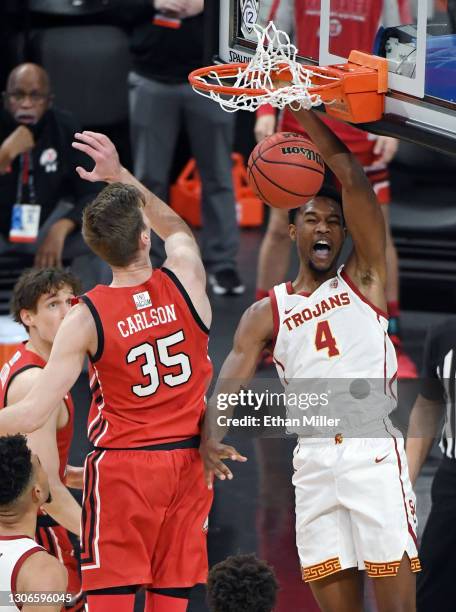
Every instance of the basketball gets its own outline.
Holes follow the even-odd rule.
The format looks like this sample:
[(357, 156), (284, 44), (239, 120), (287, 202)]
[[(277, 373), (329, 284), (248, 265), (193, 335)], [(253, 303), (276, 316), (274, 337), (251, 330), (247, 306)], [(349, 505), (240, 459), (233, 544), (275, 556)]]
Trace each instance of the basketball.
[(301, 135), (294, 133), (280, 132), (262, 140), (253, 150), (248, 160), (248, 178), (250, 186), (261, 199), (270, 206), (277, 208), (289, 209), (299, 207), (311, 199), (320, 189), (323, 182), (325, 171), (324, 161), (318, 149), (312, 142)]

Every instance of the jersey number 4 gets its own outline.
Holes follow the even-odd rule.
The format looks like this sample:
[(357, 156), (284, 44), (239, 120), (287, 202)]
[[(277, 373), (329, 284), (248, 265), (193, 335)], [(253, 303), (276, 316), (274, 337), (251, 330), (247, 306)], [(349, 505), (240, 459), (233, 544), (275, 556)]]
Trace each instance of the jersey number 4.
[(316, 329), (315, 342), (315, 346), (318, 351), (320, 350), (327, 349), (329, 357), (333, 357), (339, 355), (340, 353), (336, 343), (336, 339), (333, 335), (328, 320), (319, 321)]
[[(145, 397), (154, 394), (157, 390), (161, 382), (170, 387), (176, 387), (188, 381), (192, 373), (189, 357), (186, 353), (169, 354), (169, 348), (183, 342), (185, 338), (182, 329), (172, 335), (156, 340), (155, 346), (148, 342), (143, 343), (131, 349), (128, 353), (126, 359), (129, 364), (134, 362), (141, 358), (145, 358), (144, 362), (141, 366), (141, 370), (143, 375), (148, 378), (148, 385), (135, 384), (131, 388), (133, 393), (139, 397)], [(166, 367), (171, 367), (178, 366), (181, 371), (177, 374), (167, 373), (160, 379), (157, 364), (157, 355), (159, 363)]]

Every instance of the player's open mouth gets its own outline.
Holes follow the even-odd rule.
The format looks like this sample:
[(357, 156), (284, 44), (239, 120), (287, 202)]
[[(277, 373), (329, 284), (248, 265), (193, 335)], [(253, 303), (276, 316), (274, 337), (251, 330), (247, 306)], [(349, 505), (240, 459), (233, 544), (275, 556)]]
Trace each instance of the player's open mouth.
[(329, 241), (324, 239), (319, 239), (313, 246), (313, 251), (315, 258), (321, 260), (325, 260), (329, 258), (331, 251), (331, 245)]

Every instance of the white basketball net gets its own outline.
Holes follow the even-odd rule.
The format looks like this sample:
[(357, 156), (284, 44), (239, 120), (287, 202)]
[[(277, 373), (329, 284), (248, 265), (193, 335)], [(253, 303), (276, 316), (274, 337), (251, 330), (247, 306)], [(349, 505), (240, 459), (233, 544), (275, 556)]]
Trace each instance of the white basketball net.
[[(297, 47), (291, 43), (288, 34), (277, 29), (272, 21), (264, 28), (254, 24), (254, 29), (258, 40), (256, 52), (245, 68), (239, 68), (236, 75), (230, 76), (221, 76), (213, 71), (204, 76), (198, 77), (198, 81), (227, 87), (227, 79), (231, 80), (229, 87), (267, 90), (267, 93), (256, 95), (232, 95), (211, 91), (200, 90), (194, 84), (193, 89), (198, 93), (218, 102), (225, 111), (232, 112), (239, 110), (256, 111), (262, 104), (269, 104), (278, 109), (282, 109), (289, 104), (294, 110), (309, 109), (322, 103), (320, 96), (308, 91), (312, 84), (311, 78), (315, 73), (301, 65), (297, 60)], [(272, 74), (276, 72), (275, 77), (286, 70), (293, 75), (289, 85), (274, 86)], [(318, 73), (319, 78), (327, 78), (330, 82), (337, 79)]]

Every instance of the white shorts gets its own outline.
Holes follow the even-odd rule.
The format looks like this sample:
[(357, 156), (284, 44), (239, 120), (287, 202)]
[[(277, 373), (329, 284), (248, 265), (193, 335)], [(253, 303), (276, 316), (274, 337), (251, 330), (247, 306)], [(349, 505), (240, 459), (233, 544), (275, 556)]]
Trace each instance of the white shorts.
[(352, 567), (366, 570), (370, 577), (395, 576), (405, 552), (409, 556), (412, 571), (420, 571), (420, 565), (417, 553), (415, 496), (410, 482), (402, 438), (358, 438), (338, 439), (300, 439), (294, 453), (293, 463), (295, 471), (293, 478), (296, 497), (296, 537), (303, 579), (309, 581), (320, 579), (341, 570)]

